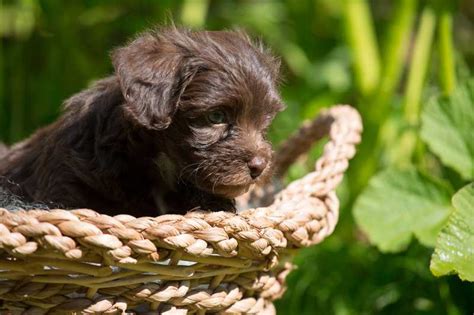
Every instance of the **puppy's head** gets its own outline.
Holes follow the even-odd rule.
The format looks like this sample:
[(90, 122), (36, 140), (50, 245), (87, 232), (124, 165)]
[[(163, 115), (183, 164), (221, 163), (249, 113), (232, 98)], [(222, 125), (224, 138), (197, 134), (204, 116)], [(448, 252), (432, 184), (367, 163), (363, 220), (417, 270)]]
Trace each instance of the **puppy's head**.
[(276, 86), (279, 63), (259, 45), (254, 45), (245, 34), (238, 32), (193, 32), (171, 28), (142, 35), (127, 46), (117, 49), (113, 54), (113, 61), (125, 99), (125, 113), (137, 125), (156, 133), (160, 149), (174, 165), (176, 179), (191, 183), (201, 190), (229, 198), (233, 198), (247, 191), (251, 184), (268, 177), (270, 170), (272, 150), (266, 139), (266, 130), (277, 112), (283, 108)]

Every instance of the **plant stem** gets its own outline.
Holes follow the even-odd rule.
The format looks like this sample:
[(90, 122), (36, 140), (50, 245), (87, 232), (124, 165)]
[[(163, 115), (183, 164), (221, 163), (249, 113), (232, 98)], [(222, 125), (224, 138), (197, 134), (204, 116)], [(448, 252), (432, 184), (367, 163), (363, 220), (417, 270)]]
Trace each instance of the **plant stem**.
[(434, 9), (428, 5), (423, 10), (421, 15), (420, 24), (416, 35), (414, 51), (409, 71), (408, 80), (406, 88), (406, 92), (404, 108), (404, 115), (407, 122), (412, 125), (418, 125), (420, 109), (420, 103), (424, 82), (428, 67), (435, 28), (436, 26), (436, 17)]
[(401, 0), (397, 2), (394, 14), (391, 19), (387, 35), (383, 49), (383, 63), (382, 74), (377, 89), (373, 95), (365, 100), (369, 105), (364, 112), (364, 120), (365, 130), (371, 130), (364, 134), (364, 139), (359, 148), (359, 154), (352, 163), (354, 171), (353, 182), (351, 182), (351, 189), (356, 195), (366, 186), (368, 181), (376, 171), (381, 161), (381, 157), (383, 150), (383, 146), (387, 143), (383, 137), (380, 130), (388, 117), (390, 106), (396, 89), (399, 84), (402, 72), (405, 66), (405, 60), (411, 36), (418, 0)]
[(209, 0), (185, 0), (182, 5), (181, 12), (181, 22), (185, 25), (198, 28), (204, 26), (205, 21), (209, 5)]
[(389, 105), (389, 100), (391, 100), (395, 90), (399, 84), (402, 72), (405, 65), (405, 60), (408, 49), (410, 39), (418, 0), (399, 0), (389, 27), (388, 34), (383, 51), (383, 73), (380, 79), (380, 84), (378, 88), (377, 93), (373, 101), (373, 107), (370, 114), (378, 121), (386, 116)]
[(367, 0), (348, 0), (344, 2), (344, 15), (347, 40), (353, 55), (355, 76), (358, 87), (362, 95), (365, 96), (372, 94), (379, 82), (380, 70), (380, 60), (377, 42), (373, 26), (373, 21), (370, 12), (369, 6)]
[(444, 5), (439, 13), (438, 40), (438, 47), (440, 59), (440, 68), (439, 77), (441, 86), (444, 94), (449, 95), (455, 89), (456, 81), (454, 56), (453, 40), (452, 36), (453, 32), (452, 21), (452, 12), (448, 5)]

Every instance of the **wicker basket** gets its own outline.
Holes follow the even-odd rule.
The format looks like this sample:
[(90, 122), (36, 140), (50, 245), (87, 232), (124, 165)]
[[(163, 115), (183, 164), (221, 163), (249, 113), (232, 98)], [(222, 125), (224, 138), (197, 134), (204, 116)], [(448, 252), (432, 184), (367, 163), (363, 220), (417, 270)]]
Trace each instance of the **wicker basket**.
[[(314, 141), (328, 134), (329, 140), (313, 172), (294, 182), (276, 195), (269, 206), (245, 210), (237, 214), (225, 212), (191, 212), (185, 215), (168, 215), (136, 218), (129, 215), (106, 216), (88, 209), (66, 210), (35, 210), (10, 212), (0, 208), (0, 288), (0, 314), (114, 314), (129, 313), (152, 314), (275, 314), (272, 301), (283, 295), (285, 278), (292, 268), (291, 259), (296, 249), (319, 243), (332, 232), (338, 219), (338, 200), (334, 191), (348, 166), (348, 160), (354, 156), (362, 128), (361, 120), (357, 112), (349, 106), (339, 105), (321, 113), (318, 118), (302, 127), (281, 149), (275, 166), (281, 175), (295, 157), (308, 149)], [(268, 194), (254, 192), (250, 199), (241, 198), (241, 203), (268, 199)]]

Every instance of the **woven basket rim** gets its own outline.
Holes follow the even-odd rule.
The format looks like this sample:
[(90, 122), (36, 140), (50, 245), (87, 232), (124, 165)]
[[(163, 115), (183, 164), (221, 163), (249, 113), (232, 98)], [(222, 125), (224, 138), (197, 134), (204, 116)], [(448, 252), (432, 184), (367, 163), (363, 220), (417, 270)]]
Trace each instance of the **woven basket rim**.
[(287, 261), (297, 249), (319, 243), (332, 233), (337, 222), (339, 205), (335, 190), (355, 153), (355, 145), (360, 142), (362, 125), (358, 112), (348, 105), (338, 105), (321, 112), (318, 118), (306, 124), (281, 147), (280, 159), (275, 162), (279, 172), (284, 173), (294, 156), (310, 146), (315, 138), (327, 133), (329, 139), (320, 158), (316, 162), (314, 171), (293, 182), (276, 195), (273, 203), (267, 207), (251, 208), (238, 213), (193, 211), (183, 215), (169, 215), (136, 218), (126, 214), (110, 216), (88, 209), (21, 210), (13, 212), (0, 208), (0, 299), (4, 301), (3, 309), (56, 313), (77, 311), (93, 313), (121, 313), (133, 306), (146, 302), (150, 310), (171, 314), (200, 313), (211, 311), (226, 313), (258, 313), (266, 310), (271, 313), (273, 300), (281, 296), (284, 289), (284, 278), (292, 268)]

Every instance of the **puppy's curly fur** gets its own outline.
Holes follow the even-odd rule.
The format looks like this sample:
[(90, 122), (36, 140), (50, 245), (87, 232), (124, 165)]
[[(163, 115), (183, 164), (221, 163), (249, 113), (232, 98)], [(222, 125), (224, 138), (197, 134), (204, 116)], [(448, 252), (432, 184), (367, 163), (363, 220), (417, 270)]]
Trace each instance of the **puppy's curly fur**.
[(283, 108), (276, 86), (280, 64), (260, 45), (254, 45), (243, 32), (213, 31), (194, 32), (173, 27), (147, 32), (111, 54), (116, 74), (96, 82), (92, 87), (73, 96), (65, 102), (64, 113), (56, 122), (38, 131), (28, 139), (13, 146), (0, 160), (0, 175), (16, 184), (5, 188), (29, 202), (46, 202), (69, 208), (91, 208), (108, 214), (127, 213), (135, 215), (155, 215), (166, 212), (182, 213), (196, 207), (212, 210), (234, 210), (232, 199), (245, 192), (253, 184), (270, 176), (271, 146), (265, 139), (266, 130), (276, 113)]

